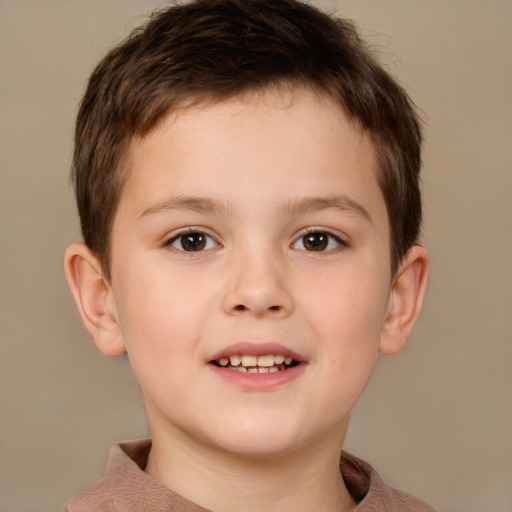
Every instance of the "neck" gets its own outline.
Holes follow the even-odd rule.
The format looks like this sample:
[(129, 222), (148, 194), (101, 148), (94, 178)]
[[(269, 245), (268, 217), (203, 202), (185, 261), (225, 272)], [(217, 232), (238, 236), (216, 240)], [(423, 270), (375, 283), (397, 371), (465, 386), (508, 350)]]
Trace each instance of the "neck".
[(341, 444), (338, 432), (312, 446), (306, 446), (291, 453), (276, 455), (251, 455), (227, 453), (194, 440), (172, 436), (172, 441), (168, 441), (168, 436), (161, 436), (153, 431), (153, 443), (146, 468), (148, 474), (185, 498), (213, 511), (234, 512), (296, 512), (318, 510), (329, 512), (348, 512), (354, 508), (355, 502), (347, 490), (338, 466)]

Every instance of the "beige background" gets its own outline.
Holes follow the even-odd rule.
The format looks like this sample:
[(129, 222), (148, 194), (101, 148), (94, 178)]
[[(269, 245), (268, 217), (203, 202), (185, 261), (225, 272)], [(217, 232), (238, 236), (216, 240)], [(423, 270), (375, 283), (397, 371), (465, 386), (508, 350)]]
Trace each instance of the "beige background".
[[(425, 113), (427, 128), (424, 179), (426, 222), (424, 241), (432, 255), (432, 277), (423, 316), (404, 353), (379, 360), (375, 376), (355, 412), (346, 448), (371, 461), (390, 483), (414, 493), (446, 512), (510, 512), (512, 508), (512, 273), (512, 209), (509, 202), (512, 191), (512, 2), (503, 0), (342, 0), (323, 3), (355, 19), (392, 73), (399, 78)], [(67, 181), (74, 116), (87, 77), (96, 61), (160, 2), (137, 0), (0, 0), (0, 187), (1, 227), (0, 510), (7, 512), (59, 511), (68, 496), (102, 475), (109, 445), (116, 440), (146, 435), (146, 426), (135, 383), (126, 360), (99, 356), (83, 329), (62, 273), (62, 256), (65, 245), (79, 237), (72, 193)]]

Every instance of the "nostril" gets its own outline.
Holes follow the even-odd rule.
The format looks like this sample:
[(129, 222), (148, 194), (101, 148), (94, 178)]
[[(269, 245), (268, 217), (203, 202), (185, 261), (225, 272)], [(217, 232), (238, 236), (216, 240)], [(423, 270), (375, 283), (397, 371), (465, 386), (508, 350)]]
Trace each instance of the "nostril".
[(270, 306), (265, 306), (264, 304), (258, 305), (259, 304), (252, 305), (248, 305), (241, 303), (232, 306), (229, 311), (234, 314), (250, 313), (257, 316), (268, 314), (272, 316), (279, 315), (284, 312), (286, 308), (279, 304)]
[[(233, 309), (236, 311), (245, 311), (249, 309), (251, 309), (242, 304), (237, 304)], [(271, 306), (267, 309), (270, 311), (280, 311), (281, 307), (278, 305), (273, 305), (275, 306)]]

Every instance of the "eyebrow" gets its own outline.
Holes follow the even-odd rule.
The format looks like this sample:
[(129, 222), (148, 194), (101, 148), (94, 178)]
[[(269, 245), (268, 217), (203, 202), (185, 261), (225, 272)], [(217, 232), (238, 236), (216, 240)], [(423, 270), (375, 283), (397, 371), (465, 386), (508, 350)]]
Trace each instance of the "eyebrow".
[(145, 209), (139, 217), (140, 218), (156, 213), (177, 210), (188, 210), (199, 213), (212, 214), (229, 213), (231, 209), (229, 204), (213, 199), (204, 197), (180, 196), (174, 196), (160, 201)]
[(350, 211), (354, 212), (372, 225), (372, 219), (369, 213), (361, 204), (345, 195), (332, 195), (334, 196), (308, 197), (287, 202), (283, 210), (287, 214), (302, 214), (315, 212), (328, 209), (331, 209), (343, 211)]
[[(372, 219), (368, 212), (361, 204), (345, 195), (335, 195), (333, 196), (307, 197), (289, 201), (285, 203), (282, 209), (283, 213), (290, 216), (301, 214), (311, 213), (328, 209), (333, 209), (341, 211), (350, 211), (354, 212), (372, 225)], [(157, 213), (178, 210), (188, 210), (199, 213), (208, 214), (226, 214), (230, 215), (232, 211), (230, 204), (212, 198), (187, 196), (176, 196), (164, 199), (145, 209), (139, 217), (140, 218)]]

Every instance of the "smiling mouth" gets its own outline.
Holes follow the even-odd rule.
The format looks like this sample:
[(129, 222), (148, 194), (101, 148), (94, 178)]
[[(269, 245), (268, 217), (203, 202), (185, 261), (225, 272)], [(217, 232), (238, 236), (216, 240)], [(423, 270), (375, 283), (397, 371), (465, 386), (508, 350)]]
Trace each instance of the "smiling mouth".
[(275, 373), (283, 371), (298, 365), (300, 363), (289, 356), (268, 354), (259, 356), (251, 355), (236, 355), (226, 356), (216, 360), (211, 361), (212, 365), (228, 370), (245, 373)]

